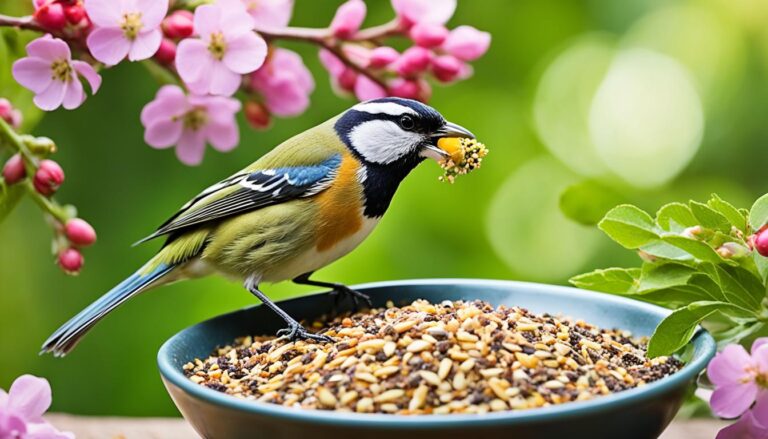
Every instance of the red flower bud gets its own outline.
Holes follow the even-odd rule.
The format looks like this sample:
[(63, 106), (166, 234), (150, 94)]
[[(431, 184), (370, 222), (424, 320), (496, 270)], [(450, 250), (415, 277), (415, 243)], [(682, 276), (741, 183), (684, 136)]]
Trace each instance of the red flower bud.
[(14, 108), (12, 104), (8, 100), (4, 98), (0, 98), (0, 119), (2, 119), (7, 123), (14, 129), (18, 129), (21, 124), (22, 120), (22, 115), (19, 110)]
[(86, 16), (86, 12), (82, 2), (77, 1), (64, 6), (64, 14), (67, 20), (71, 24), (76, 25), (82, 21)]
[(764, 226), (754, 236), (754, 247), (757, 252), (764, 257), (768, 257), (768, 232)]
[(4, 179), (7, 184), (12, 184), (16, 183), (21, 180), (26, 176), (26, 172), (25, 165), (22, 158), (19, 154), (15, 154), (6, 162), (3, 168), (2, 173)]
[(456, 58), (450, 55), (442, 55), (434, 59), (432, 65), (432, 71), (436, 79), (442, 82), (451, 82), (458, 78), (463, 68), (463, 63)]
[(77, 274), (81, 269), (84, 263), (84, 259), (81, 253), (77, 250), (73, 248), (69, 248), (58, 254), (58, 264), (62, 270), (69, 274)]
[(41, 194), (45, 196), (49, 196), (56, 192), (61, 184), (64, 182), (64, 173), (61, 167), (55, 162), (51, 160), (43, 160), (40, 164), (39, 168), (35, 174), (33, 181), (33, 184), (36, 190)]
[(79, 218), (75, 218), (67, 222), (64, 229), (64, 232), (67, 238), (73, 245), (80, 246), (91, 246), (96, 240), (96, 233), (92, 226), (87, 222)]
[(174, 62), (176, 54), (177, 47), (175, 43), (168, 39), (163, 39), (158, 50), (154, 56), (156, 60), (162, 64), (170, 64)]
[(357, 81), (357, 72), (350, 68), (345, 68), (341, 75), (339, 76), (338, 81), (339, 86), (342, 90), (346, 91), (353, 92)]
[(445, 41), (449, 33), (448, 29), (443, 26), (438, 24), (419, 23), (410, 28), (409, 35), (416, 45), (423, 47), (430, 48), (440, 46)]
[(269, 111), (262, 103), (251, 101), (245, 102), (244, 111), (246, 119), (251, 126), (255, 129), (265, 129), (270, 125), (271, 119)]
[(36, 10), (33, 16), (36, 21), (44, 28), (51, 31), (59, 31), (63, 29), (67, 22), (67, 18), (62, 4), (55, 2), (49, 2), (51, 3), (44, 4)]
[(192, 35), (194, 31), (193, 16), (191, 12), (184, 10), (178, 10), (165, 18), (162, 23), (161, 27), (166, 37), (173, 39), (179, 39), (188, 37)]
[(386, 46), (382, 46), (376, 48), (371, 51), (370, 58), (370, 66), (376, 68), (380, 68), (385, 67), (394, 62), (399, 58), (400, 54), (394, 48)]

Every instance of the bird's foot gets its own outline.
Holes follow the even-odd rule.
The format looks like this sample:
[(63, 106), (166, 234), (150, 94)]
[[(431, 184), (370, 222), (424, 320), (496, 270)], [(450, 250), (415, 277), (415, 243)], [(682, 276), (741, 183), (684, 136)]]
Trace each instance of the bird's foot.
[(342, 301), (347, 298), (351, 298), (354, 306), (354, 310), (357, 311), (362, 300), (369, 308), (373, 307), (370, 296), (350, 288), (348, 286), (341, 284), (335, 284), (330, 295), (334, 297), (334, 308), (337, 309)]
[(336, 340), (326, 335), (313, 333), (305, 329), (302, 325), (297, 322), (289, 322), (288, 327), (278, 331), (276, 335), (280, 338), (284, 338), (292, 342), (302, 339), (311, 340), (318, 342), (328, 342), (332, 343)]

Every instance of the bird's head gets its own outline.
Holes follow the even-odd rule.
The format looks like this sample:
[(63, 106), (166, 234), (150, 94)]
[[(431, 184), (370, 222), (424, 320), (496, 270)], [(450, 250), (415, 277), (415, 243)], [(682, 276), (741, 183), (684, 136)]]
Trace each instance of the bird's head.
[(357, 104), (341, 115), (335, 123), (335, 131), (358, 158), (368, 165), (399, 168), (408, 170), (427, 157), (439, 161), (449, 158), (450, 154), (437, 146), (438, 140), (443, 137), (454, 137), (475, 138), (472, 133), (459, 125), (449, 122), (435, 109), (418, 101), (394, 97), (371, 100)]

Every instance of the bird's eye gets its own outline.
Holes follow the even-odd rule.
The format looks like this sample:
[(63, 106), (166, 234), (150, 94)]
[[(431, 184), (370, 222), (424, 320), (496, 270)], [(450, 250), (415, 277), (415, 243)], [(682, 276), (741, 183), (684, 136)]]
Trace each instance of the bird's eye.
[(405, 130), (411, 130), (415, 128), (416, 123), (413, 117), (412, 117), (408, 115), (404, 115), (400, 118), (399, 123), (399, 125)]

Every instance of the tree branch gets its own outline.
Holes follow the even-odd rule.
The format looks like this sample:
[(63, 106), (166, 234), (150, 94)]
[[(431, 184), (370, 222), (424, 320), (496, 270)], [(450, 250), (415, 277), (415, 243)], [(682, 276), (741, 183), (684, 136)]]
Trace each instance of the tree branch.
[(43, 28), (38, 25), (32, 16), (18, 17), (7, 16), (0, 14), (0, 27), (14, 27), (20, 29), (31, 30), (41, 32), (46, 32)]

